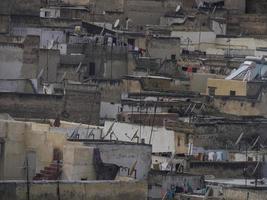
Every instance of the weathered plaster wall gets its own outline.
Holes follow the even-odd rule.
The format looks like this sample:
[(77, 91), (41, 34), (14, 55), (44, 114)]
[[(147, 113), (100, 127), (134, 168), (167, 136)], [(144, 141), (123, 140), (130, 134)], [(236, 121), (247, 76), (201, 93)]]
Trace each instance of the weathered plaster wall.
[[(130, 144), (124, 143), (102, 142), (104, 143), (91, 142), (93, 143), (88, 142), (86, 145), (97, 148), (100, 150), (101, 158), (104, 163), (109, 163), (116, 164), (116, 165), (130, 169), (132, 168), (135, 162), (137, 162), (135, 167), (136, 171), (136, 177), (138, 180), (142, 180), (147, 179), (147, 175), (150, 170), (151, 166), (151, 158), (152, 148), (150, 145), (134, 144), (136, 143)], [(126, 176), (128, 175), (128, 171), (126, 170), (121, 170), (120, 173), (121, 176)]]
[[(229, 178), (236, 179), (234, 178), (243, 179), (244, 177), (243, 173), (244, 171), (244, 167), (246, 164), (246, 162), (204, 162), (200, 161), (200, 162), (195, 161), (197, 162), (192, 161), (190, 164), (190, 168), (189, 171), (190, 173), (206, 175), (212, 175), (216, 177), (216, 178), (220, 178), (224, 179)], [(253, 169), (257, 166), (257, 162), (248, 162), (247, 165), (248, 167)], [(260, 171), (259, 176), (262, 177), (262, 163), (259, 164), (258, 170)]]
[(60, 64), (60, 54), (59, 50), (47, 49), (40, 49), (39, 56), (39, 73), (43, 68), (43, 80), (45, 80), (47, 82), (56, 82), (57, 80), (57, 70)]
[(1, 0), (0, 5), (0, 13), (3, 14), (11, 14), (26, 15), (39, 16), (39, 12), (41, 5), (41, 0)]
[(230, 91), (234, 91), (235, 92), (235, 96), (246, 96), (247, 94), (247, 83), (246, 81), (236, 80), (231, 80), (217, 79), (213, 79), (209, 78), (207, 84), (207, 96), (209, 93), (209, 88), (215, 88), (215, 96), (230, 96)]
[[(175, 133), (174, 131), (167, 130), (163, 127), (155, 127), (157, 126), (153, 127), (153, 128), (151, 140), (152, 147), (152, 151), (153, 153), (162, 152), (175, 152), (176, 148)], [(152, 126), (141, 126), (137, 124), (124, 123), (120, 123), (118, 122), (116, 123), (115, 123), (112, 129), (120, 141), (131, 141), (131, 139), (134, 135), (137, 130), (138, 130), (137, 135), (140, 139), (144, 139), (146, 144), (149, 144)], [(105, 121), (104, 133), (106, 133), (108, 129), (109, 129), (113, 122), (109, 121)], [(135, 137), (132, 141), (132, 142), (136, 142), (137, 140)], [(141, 133), (140, 131), (141, 128)]]
[(149, 53), (152, 58), (159, 58), (163, 60), (166, 59), (171, 59), (172, 54), (173, 56), (174, 54), (177, 59), (180, 55), (180, 39), (178, 38), (151, 38), (148, 43), (148, 45), (147, 49)]
[(246, 0), (234, 0), (236, 1), (229, 0), (225, 0), (224, 2), (226, 10), (227, 9), (232, 10), (236, 10), (240, 12), (241, 13), (245, 13), (246, 9)]
[(266, 135), (266, 131), (267, 126), (266, 122), (261, 122), (260, 120), (256, 121), (246, 122), (245, 119), (243, 123), (242, 121), (236, 122), (219, 122), (199, 124), (195, 124), (194, 146), (199, 146), (203, 147), (207, 149), (235, 149), (239, 148), (235, 144), (235, 142), (238, 138), (243, 131), (244, 133), (243, 142), (251, 143), (253, 141), (259, 136), (261, 137), (261, 144), (265, 144), (267, 140)]
[(0, 31), (1, 35), (3, 33), (5, 34), (9, 32), (10, 24), (9, 25), (10, 19), (10, 17), (6, 15), (1, 15), (0, 18)]
[(221, 112), (235, 115), (240, 116), (265, 116), (267, 115), (265, 107), (263, 102), (255, 101), (247, 101), (244, 99), (242, 100), (241, 98), (240, 100), (236, 99), (228, 99), (216, 98), (214, 101), (214, 106), (220, 110)]
[[(23, 122), (16, 121), (12, 121), (0, 120), (0, 136), (4, 141), (4, 160), (2, 161), (4, 166), (3, 170), (0, 174), (2, 174), (1, 179), (8, 180), (25, 180), (26, 176), (25, 165), (26, 156), (33, 155), (34, 153), (35, 157), (28, 158), (29, 160), (29, 174), (31, 178), (38, 172), (46, 166), (50, 164), (53, 158), (53, 150), (56, 148), (63, 150), (63, 145), (67, 143), (65, 136), (61, 134), (56, 134), (49, 132), (48, 125), (44, 126), (39, 124)], [(32, 158), (35, 160), (30, 160)]]
[(0, 80), (0, 92), (12, 92), (29, 93), (35, 93), (34, 81), (28, 80), (15, 80), (17, 79), (12, 80), (8, 79), (10, 80)]
[(79, 5), (88, 6), (89, 4), (92, 0), (64, 0), (62, 1), (66, 4), (75, 5)]
[(11, 116), (25, 118), (39, 118), (46, 119), (55, 118), (59, 115), (65, 110), (65, 115), (62, 115), (61, 118), (70, 121), (85, 123), (94, 124), (98, 124), (99, 120), (100, 104), (100, 94), (97, 92), (83, 92), (67, 91), (67, 93), (65, 96), (59, 95), (28, 94), (8, 93), (0, 93), (0, 112), (9, 113)]
[(265, 191), (267, 190), (260, 190), (262, 189), (257, 190), (251, 189), (244, 189), (238, 188), (224, 187), (223, 190), (224, 198), (228, 200), (242, 200), (247, 199), (248, 196), (250, 200), (255, 200), (266, 199), (267, 192)]
[(190, 78), (190, 90), (196, 92), (198, 92), (204, 94), (206, 93), (207, 86), (207, 82), (209, 78), (217, 78), (217, 76), (216, 74), (200, 73), (193, 73), (191, 77)]
[(0, 72), (1, 70), (0, 77), (1, 79), (8, 78), (13, 79), (17, 79), (21, 77), (21, 71), (23, 63), (23, 49), (19, 47), (10, 46), (4, 45), (6, 46), (1, 45), (3, 46), (0, 46), (0, 58), (1, 62), (0, 67)]
[(201, 175), (181, 174), (168, 174), (165, 172), (163, 172), (151, 171), (149, 175), (148, 182), (149, 188), (149, 199), (162, 199), (166, 192), (172, 188), (173, 187), (178, 187), (183, 188), (187, 187), (187, 184), (191, 186), (193, 190), (201, 188), (204, 186), (204, 182), (201, 176)]
[[(66, 182), (59, 182), (59, 195), (57, 192), (57, 182), (49, 181), (51, 182), (35, 182), (31, 184), (30, 189), (30, 200), (37, 200), (58, 199), (58, 198), (66, 200), (78, 200), (82, 199), (87, 200), (95, 199), (104, 200), (108, 199), (111, 200), (125, 199), (132, 200), (143, 200), (147, 199), (147, 185), (145, 182), (129, 181), (125, 182), (119, 181), (100, 181)], [(0, 199), (17, 200), (27, 200), (27, 186), (26, 182), (0, 182)]]
[(94, 148), (84, 146), (72, 145), (65, 145), (63, 149), (63, 180), (74, 180), (78, 181), (82, 179), (85, 180), (96, 180), (96, 176), (93, 163)]
[(1, 70), (0, 79), (19, 79), (23, 78), (28, 79), (32, 79), (36, 78), (37, 74), (39, 54), (39, 37), (35, 36), (29, 36), (19, 41), (16, 41), (15, 38), (11, 38), (12, 41), (3, 41), (0, 47), (0, 72)]

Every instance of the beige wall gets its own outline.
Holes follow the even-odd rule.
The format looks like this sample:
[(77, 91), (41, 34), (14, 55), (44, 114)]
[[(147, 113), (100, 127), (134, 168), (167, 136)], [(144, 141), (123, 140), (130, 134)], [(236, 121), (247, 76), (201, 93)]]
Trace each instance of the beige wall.
[(219, 99), (215, 99), (214, 104), (214, 106), (220, 110), (221, 112), (230, 114), (234, 115), (243, 116), (266, 116), (267, 113), (266, 110), (262, 104), (257, 102), (255, 103), (247, 101), (233, 100), (230, 99), (226, 100)]
[(265, 191), (267, 190), (255, 190), (247, 189), (249, 190), (244, 189), (232, 188), (228, 188), (224, 187), (223, 190), (224, 198), (228, 200), (242, 200), (247, 199), (247, 195), (249, 195), (249, 199), (252, 200), (261, 200), (266, 199), (267, 192)]
[(124, 91), (130, 93), (137, 93), (141, 91), (142, 90), (141, 85), (139, 80), (123, 80), (124, 87)]
[(219, 78), (219, 76), (215, 74), (203, 73), (193, 73), (191, 77), (190, 78), (190, 89), (191, 91), (198, 92), (204, 94), (206, 93), (207, 85), (208, 78)]
[(206, 93), (208, 96), (209, 92), (209, 87), (214, 87), (216, 88), (215, 92), (215, 96), (230, 96), (230, 91), (234, 91), (236, 92), (236, 96), (246, 96), (247, 94), (247, 82), (236, 80), (215, 79), (214, 79), (208, 79), (207, 85), (207, 89)]
[(85, 146), (71, 145), (66, 145), (64, 146), (63, 155), (63, 180), (82, 180), (80, 179), (89, 180), (95, 180), (96, 178), (93, 161), (94, 148), (92, 147)]
[(4, 120), (0, 120), (0, 138), (4, 139), (5, 143), (4, 146), (4, 162), (2, 163), (3, 167), (1, 174), (4, 175), (0, 179), (8, 180), (17, 180), (26, 178), (25, 164), (26, 156), (30, 153), (35, 154), (36, 161), (35, 163), (31, 163), (30, 170), (34, 174), (38, 172), (50, 164), (53, 159), (53, 150), (56, 148), (63, 151), (63, 146), (67, 144), (67, 141), (64, 134), (61, 134), (49, 132), (49, 128), (48, 125), (34, 123), (14, 121)]
[(193, 139), (191, 138), (189, 134), (178, 132), (176, 132), (175, 136), (176, 152), (178, 154), (187, 154), (188, 152), (188, 145), (189, 143), (193, 143)]
[(63, 0), (64, 3), (74, 5), (79, 5), (88, 6), (91, 0)]

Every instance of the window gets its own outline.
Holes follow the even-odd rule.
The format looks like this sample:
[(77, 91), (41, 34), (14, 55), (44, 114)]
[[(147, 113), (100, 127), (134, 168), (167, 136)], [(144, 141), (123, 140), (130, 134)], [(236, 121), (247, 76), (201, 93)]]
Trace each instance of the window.
[(128, 46), (132, 46), (131, 47), (133, 50), (135, 46), (135, 40), (134, 39), (130, 39), (129, 37), (128, 42)]
[(236, 96), (236, 91), (232, 91), (232, 89), (230, 92), (230, 96)]
[(50, 12), (49, 11), (45, 11), (45, 17), (50, 17)]
[(171, 55), (171, 60), (176, 60), (176, 55), (174, 54)]
[(94, 76), (95, 74), (95, 63), (91, 62), (89, 64), (89, 76)]
[(214, 87), (209, 87), (208, 90), (209, 96), (215, 96), (215, 92), (216, 88)]

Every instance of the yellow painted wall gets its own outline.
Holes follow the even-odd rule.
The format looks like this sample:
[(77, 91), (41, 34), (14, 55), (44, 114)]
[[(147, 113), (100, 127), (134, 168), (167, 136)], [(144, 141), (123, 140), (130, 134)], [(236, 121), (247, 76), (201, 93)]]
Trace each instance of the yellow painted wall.
[(247, 96), (247, 82), (236, 80), (215, 79), (210, 79), (209, 77), (207, 85), (207, 89), (206, 93), (208, 96), (209, 92), (209, 87), (214, 87), (216, 88), (215, 93), (216, 96), (230, 96), (230, 92), (231, 90), (236, 92), (236, 96)]

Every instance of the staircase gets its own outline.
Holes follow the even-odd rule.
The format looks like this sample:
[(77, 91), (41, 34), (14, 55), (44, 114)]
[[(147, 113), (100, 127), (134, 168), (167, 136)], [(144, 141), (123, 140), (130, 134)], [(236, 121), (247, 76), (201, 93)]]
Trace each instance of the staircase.
[(50, 165), (46, 167), (42, 170), (41, 169), (40, 173), (37, 173), (33, 179), (34, 180), (58, 180), (61, 174), (62, 170), (62, 162), (53, 161)]

